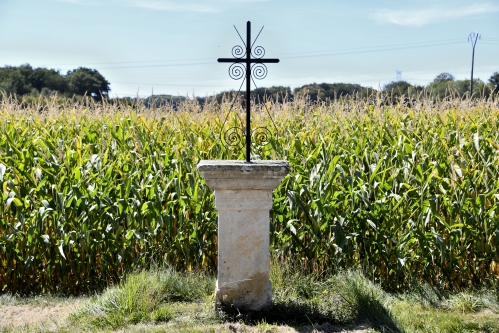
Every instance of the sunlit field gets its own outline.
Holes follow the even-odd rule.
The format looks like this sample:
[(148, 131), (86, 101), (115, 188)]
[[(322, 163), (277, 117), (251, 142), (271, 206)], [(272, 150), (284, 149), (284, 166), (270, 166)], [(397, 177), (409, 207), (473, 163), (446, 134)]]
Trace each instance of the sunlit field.
[[(311, 103), (307, 99), (259, 104), (252, 109), (254, 127), (266, 127), (273, 133), (268, 145), (255, 147), (253, 159), (285, 159), (292, 169), (274, 192), (274, 204), (271, 213), (271, 250), (274, 260), (291, 260), (315, 275), (332, 274), (342, 269), (357, 268), (370, 280), (388, 290), (402, 290), (420, 282), (448, 290), (496, 286), (499, 274), (499, 99), (450, 99), (438, 101), (422, 94), (405, 104), (394, 97), (373, 94), (368, 100), (353, 98)], [(30, 105), (4, 97), (0, 107), (0, 180), (2, 199), (0, 211), (0, 286), (2, 291), (21, 293), (55, 291), (74, 294), (96, 290), (120, 281), (127, 272), (157, 264), (168, 264), (182, 271), (197, 269), (214, 272), (217, 264), (217, 218), (213, 194), (197, 171), (196, 164), (200, 159), (245, 159), (243, 146), (230, 150), (223, 144), (221, 127), (236, 125), (244, 110), (237, 101), (228, 117), (231, 101), (209, 102), (203, 106), (192, 100), (175, 107), (167, 103), (160, 107), (146, 108), (139, 103), (76, 101), (39, 100), (38, 105)]]

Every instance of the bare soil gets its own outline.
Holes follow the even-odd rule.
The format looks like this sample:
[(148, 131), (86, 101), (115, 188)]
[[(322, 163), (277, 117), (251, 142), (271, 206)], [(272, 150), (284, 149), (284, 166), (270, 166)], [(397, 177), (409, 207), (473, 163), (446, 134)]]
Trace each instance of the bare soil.
[(42, 302), (36, 305), (28, 304), (0, 305), (0, 327), (12, 327), (30, 325), (42, 323), (59, 323), (65, 320), (70, 312), (76, 309), (81, 302), (81, 300), (75, 299), (57, 301), (56, 303), (46, 302)]

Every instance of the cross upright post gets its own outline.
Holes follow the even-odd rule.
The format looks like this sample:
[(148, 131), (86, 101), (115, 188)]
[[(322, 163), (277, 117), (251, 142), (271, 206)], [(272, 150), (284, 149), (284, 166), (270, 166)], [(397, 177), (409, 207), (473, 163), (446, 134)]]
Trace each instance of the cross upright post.
[(251, 81), (250, 83), (251, 77), (251, 44), (250, 46), (251, 40), (251, 24), (248, 20), (247, 25), (246, 62), (246, 162), (250, 163), (251, 143), (251, 137), (250, 130), (251, 132), (250, 121), (251, 123), (250, 116), (250, 99)]
[(246, 63), (246, 71), (245, 75), (246, 85), (246, 138), (246, 162), (249, 163), (251, 162), (251, 129), (250, 104), (251, 82), (252, 79), (251, 74), (251, 68), (252, 64), (259, 63), (259, 64), (268, 63), (278, 63), (280, 59), (273, 59), (253, 58), (251, 57), (252, 53), (251, 28), (251, 22), (249, 21), (247, 22), (246, 47), (246, 57), (236, 58), (219, 58), (218, 61), (220, 63)]

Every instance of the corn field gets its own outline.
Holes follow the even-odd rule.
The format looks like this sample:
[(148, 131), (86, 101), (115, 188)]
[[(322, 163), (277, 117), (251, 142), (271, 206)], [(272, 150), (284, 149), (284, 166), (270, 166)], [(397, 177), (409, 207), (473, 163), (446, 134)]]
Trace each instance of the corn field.
[[(274, 193), (274, 203), (271, 213), (271, 250), (274, 258), (299, 260), (310, 271), (330, 273), (346, 268), (361, 267), (368, 277), (389, 289), (400, 290), (417, 281), (449, 289), (496, 285), (499, 275), (499, 100), (462, 100), (457, 98), (436, 102), (422, 95), (407, 106), (374, 94), (370, 99), (343, 99), (330, 102), (309, 103), (306, 99), (256, 105), (254, 109), (253, 125), (275, 129), (267, 113), (272, 115), (277, 131), (269, 146), (255, 148), (255, 158), (288, 160), (291, 170)], [(202, 269), (215, 270), (217, 263), (217, 213), (214, 208), (214, 195), (195, 168), (200, 159), (244, 159), (244, 150), (227, 150), (221, 142), (220, 129), (232, 101), (202, 105), (190, 100), (173, 110), (170, 104), (153, 110), (139, 106), (86, 101), (62, 105), (48, 100), (38, 106), (29, 106), (15, 100), (4, 98), (1, 103), (0, 138), (0, 290), (21, 293), (57, 291), (68, 293), (88, 292), (118, 281), (130, 270), (166, 263), (183, 270)], [(233, 115), (244, 112), (237, 104)]]

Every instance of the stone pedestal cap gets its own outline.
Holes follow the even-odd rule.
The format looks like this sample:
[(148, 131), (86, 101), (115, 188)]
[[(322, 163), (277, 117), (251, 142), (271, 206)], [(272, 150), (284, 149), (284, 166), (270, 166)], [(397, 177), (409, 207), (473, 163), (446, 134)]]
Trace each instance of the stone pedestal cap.
[(215, 190), (272, 190), (278, 187), (282, 178), (289, 173), (289, 165), (286, 161), (278, 160), (265, 161), (259, 160), (249, 162), (238, 160), (202, 160), (198, 163), (197, 167), (209, 187)]

